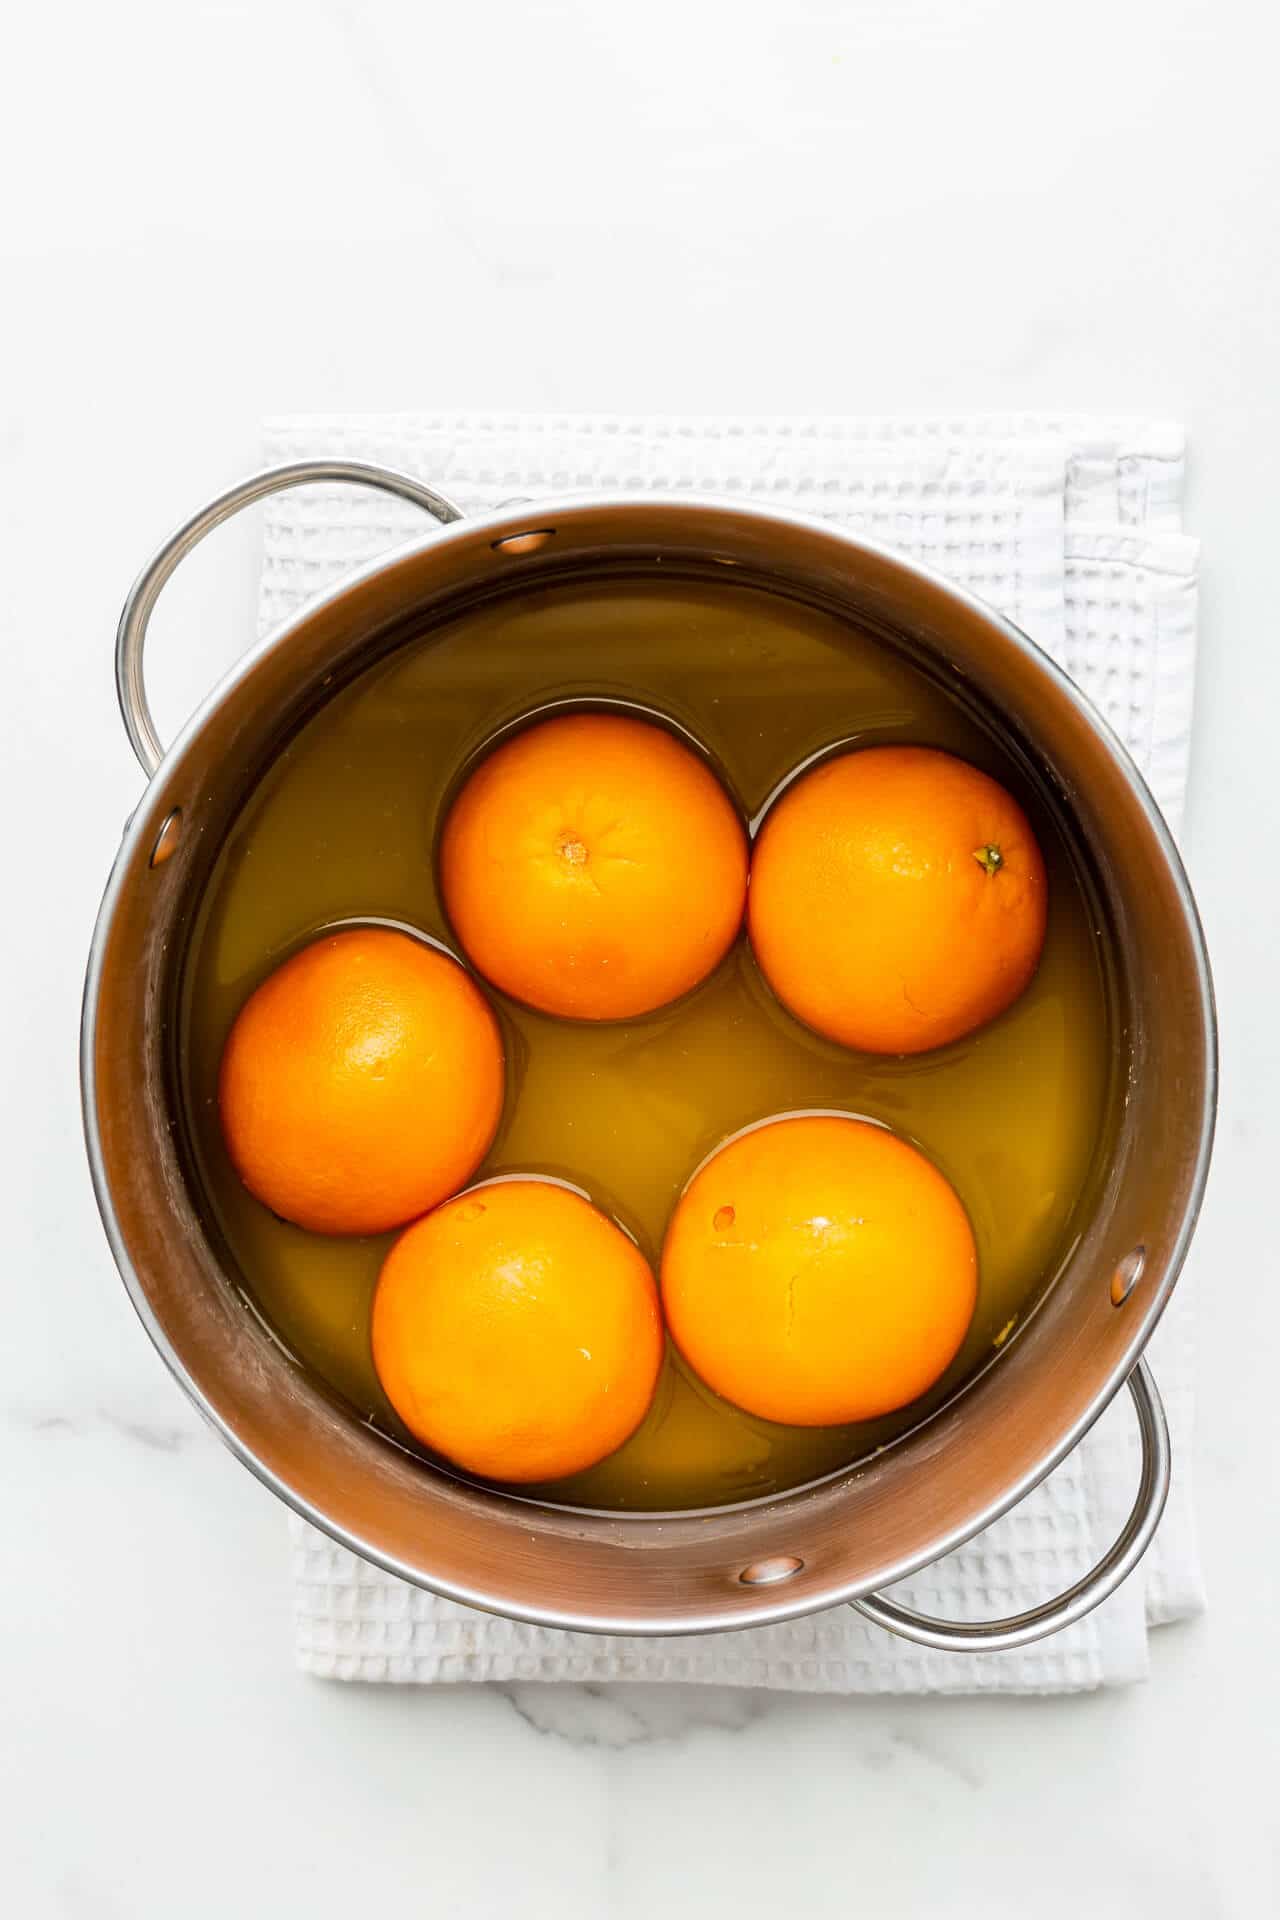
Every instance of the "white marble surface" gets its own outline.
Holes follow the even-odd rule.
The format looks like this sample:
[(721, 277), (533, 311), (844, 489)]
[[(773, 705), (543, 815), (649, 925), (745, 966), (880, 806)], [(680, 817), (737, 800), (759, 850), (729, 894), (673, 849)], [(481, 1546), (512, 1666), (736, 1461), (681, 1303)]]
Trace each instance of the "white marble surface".
[[(6, 1907), (22, 1918), (416, 1911), (442, 1915), (670, 1915), (1251, 1916), (1275, 1911), (1276, 1366), (1280, 1342), (1271, 1197), (1280, 1153), (1276, 765), (1277, 193), (1274, 8), (1241, 0), (1036, 8), (1008, 0), (638, 5), (229, 0), (78, 2), (10, 21), (0, 73), (0, 494), (3, 786), (7, 863), (3, 1157), (7, 1255), (0, 1377), (4, 1509), (0, 1798)], [(1204, 1312), (1198, 1477), (1211, 1615), (1158, 1636), (1147, 1687), (1059, 1702), (793, 1701), (742, 1696), (339, 1689), (293, 1674), (282, 1515), (191, 1416), (131, 1317), (100, 1233), (82, 1165), (73, 1054), (83, 956), (100, 887), (139, 781), (113, 714), (109, 650), (118, 603), (138, 562), (178, 515), (251, 464), (266, 411), (416, 405), (785, 411), (1054, 406), (1171, 413), (1189, 423), (1193, 460), (1187, 522), (1205, 538), (1204, 648), (1187, 844), (1217, 967), (1226, 1063), (1219, 1155), (1198, 1246)], [(255, 547), (251, 530), (212, 543), (156, 622), (157, 709), (168, 729), (252, 630)]]

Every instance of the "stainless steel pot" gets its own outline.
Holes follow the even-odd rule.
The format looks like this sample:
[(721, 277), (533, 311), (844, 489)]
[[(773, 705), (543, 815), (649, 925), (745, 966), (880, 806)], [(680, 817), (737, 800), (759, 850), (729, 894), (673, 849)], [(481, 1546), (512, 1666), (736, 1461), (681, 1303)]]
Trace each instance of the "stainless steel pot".
[[(409, 1580), (470, 1604), (553, 1626), (650, 1634), (699, 1632), (776, 1621), (845, 1601), (879, 1623), (929, 1646), (1000, 1649), (1049, 1633), (1095, 1606), (1136, 1565), (1158, 1522), (1170, 1478), (1166, 1422), (1141, 1353), (1172, 1290), (1192, 1232), (1211, 1154), (1216, 1066), (1211, 980), (1199, 923), (1180, 860), (1154, 803), (1124, 751), (1080, 693), (1026, 637), (979, 601), (902, 558), (823, 524), (738, 504), (684, 497), (592, 498), (510, 508), (468, 523), (444, 497), (402, 474), (332, 461), (278, 469), (249, 479), (200, 511), (165, 544), (134, 586), (120, 623), (116, 672), (126, 729), (150, 782), (129, 824), (105, 894), (89, 960), (82, 1040), (83, 1101), (89, 1157), (106, 1232), (135, 1307), (171, 1371), (239, 1457), (287, 1503), (355, 1551)], [(293, 1363), (244, 1304), (207, 1236), (174, 1134), (173, 1006), (185, 935), (213, 859), (242, 803), (283, 739), (330, 689), (425, 625), (478, 599), (571, 574), (661, 563), (754, 580), (885, 630), (984, 704), (1037, 769), (1090, 858), (1114, 936), (1127, 1090), (1117, 1136), (1088, 1221), (1060, 1276), (999, 1361), (923, 1426), (874, 1459), (822, 1484), (746, 1507), (673, 1517), (600, 1516), (547, 1508), (462, 1484), (380, 1440)], [(247, 653), (165, 753), (151, 721), (141, 672), (145, 625), (167, 577), (202, 536), (244, 504), (309, 480), (367, 483), (417, 503), (446, 527), (358, 572)], [(1059, 1462), (1126, 1382), (1141, 1425), (1144, 1464), (1134, 1509), (1117, 1543), (1076, 1587), (1009, 1621), (949, 1624), (910, 1613), (875, 1592), (943, 1554), (1007, 1510)]]

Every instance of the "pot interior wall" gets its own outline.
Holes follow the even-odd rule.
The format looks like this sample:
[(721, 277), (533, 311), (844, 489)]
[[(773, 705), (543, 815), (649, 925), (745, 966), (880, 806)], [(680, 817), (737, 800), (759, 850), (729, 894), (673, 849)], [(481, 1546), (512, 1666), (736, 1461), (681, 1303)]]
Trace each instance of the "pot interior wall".
[[(1212, 1098), (1212, 1045), (1203, 955), (1180, 869), (1127, 763), (1039, 655), (993, 615), (901, 562), (817, 526), (709, 504), (587, 502), (538, 520), (555, 531), (537, 552), (519, 556), (495, 543), (522, 528), (517, 515), (452, 529), (359, 576), (251, 655), (213, 697), (168, 756), (130, 825), (104, 906), (86, 998), (86, 1108), (96, 1177), (117, 1259), (161, 1352), (243, 1459), (283, 1496), (372, 1559), (469, 1602), (560, 1624), (637, 1631), (688, 1631), (788, 1616), (882, 1584), (971, 1533), (1039, 1477), (1110, 1397), (1137, 1355), (1177, 1274), (1204, 1176)], [(1114, 935), (1124, 1109), (1088, 1220), (1057, 1282), (1001, 1361), (927, 1424), (871, 1463), (764, 1505), (658, 1520), (531, 1507), (440, 1474), (371, 1433), (289, 1359), (228, 1280), (202, 1222), (176, 1141), (173, 1035), (177, 967), (196, 900), (232, 819), (271, 756), (323, 698), (385, 651), (476, 598), (579, 569), (718, 566), (838, 609), (910, 650), (966, 698), (1003, 717), (1004, 731), (1057, 801), (1090, 865)], [(799, 1558), (802, 1566), (782, 1584), (744, 1584), (743, 1569), (775, 1555)], [(1111, 1304), (1112, 1272), (1140, 1247), (1143, 1275), (1122, 1308)], [(175, 807), (182, 810), (172, 857), (153, 867), (151, 850)]]

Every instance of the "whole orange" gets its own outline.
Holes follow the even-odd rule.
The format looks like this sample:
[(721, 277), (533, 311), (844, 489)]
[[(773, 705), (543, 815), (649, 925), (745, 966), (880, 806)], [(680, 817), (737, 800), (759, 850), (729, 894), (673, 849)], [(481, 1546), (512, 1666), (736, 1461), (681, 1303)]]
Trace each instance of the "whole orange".
[(448, 814), (440, 846), (440, 872), (445, 905), (463, 947), (478, 969), (502, 990), (542, 1012), (593, 1020), (617, 1020), (643, 1014), (688, 992), (718, 964), (739, 931), (745, 901), (748, 853), (744, 828), (716, 776), (698, 756), (660, 726), (615, 714), (581, 711), (537, 723), (499, 746), (470, 775)]
[(219, 1112), (230, 1157), (245, 1185), (274, 1212), (299, 1226), (327, 1234), (375, 1234), (401, 1225), (464, 1185), (486, 1152), (499, 1123), (504, 1093), (504, 1055), (495, 1016), (481, 992), (456, 961), (404, 933), (378, 928), (355, 928), (317, 939), (275, 970), (250, 996), (232, 1026), (220, 1065)]
[(453, 1199), (407, 1229), (390, 1250), (378, 1282), (371, 1316), (374, 1364), (389, 1400), (416, 1438), (474, 1474), (509, 1482), (550, 1481), (586, 1468), (615, 1450), (639, 1425), (651, 1402), (662, 1360), (663, 1334), (654, 1277), (636, 1245), (582, 1197), (548, 1181), (510, 1179), (485, 1185)]
[(767, 814), (753, 856), (748, 913), (750, 939), (760, 968), (784, 1006), (817, 1031), (854, 1048), (882, 1054), (909, 1054), (942, 1046), (980, 1027), (1005, 1010), (1026, 989), (1038, 966), (1046, 929), (1047, 889), (1043, 859), (1026, 815), (1011, 795), (987, 775), (948, 753), (917, 747), (879, 747), (842, 754), (798, 779)]
[(803, 1427), (872, 1419), (909, 1403), (933, 1384), (959, 1350), (976, 1302), (977, 1256), (968, 1216), (951, 1185), (922, 1154), (878, 1125), (837, 1116), (781, 1117), (738, 1136), (706, 1162), (688, 1185), (669, 1224), (661, 1262), (662, 1295), (671, 1334), (690, 1365), (719, 1395), (761, 1418)]

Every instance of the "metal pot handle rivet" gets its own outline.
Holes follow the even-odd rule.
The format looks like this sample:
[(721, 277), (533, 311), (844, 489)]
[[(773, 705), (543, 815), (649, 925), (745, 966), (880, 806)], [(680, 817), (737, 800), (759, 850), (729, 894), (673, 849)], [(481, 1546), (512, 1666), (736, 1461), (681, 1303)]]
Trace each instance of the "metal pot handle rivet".
[(179, 564), (206, 535), (243, 508), (270, 495), (298, 485), (335, 482), (368, 486), (404, 499), (421, 507), (444, 525), (462, 518), (461, 510), (443, 494), (402, 472), (363, 462), (328, 460), (291, 463), (257, 473), (231, 487), (201, 508), (172, 534), (142, 571), (124, 603), (116, 640), (116, 681), (120, 707), (127, 735), (148, 780), (161, 764), (164, 752), (151, 715), (143, 675), (144, 643), (149, 620), (163, 588)]
[(1141, 1478), (1134, 1505), (1121, 1533), (1103, 1558), (1066, 1592), (1020, 1614), (990, 1622), (947, 1622), (925, 1616), (875, 1594), (851, 1601), (853, 1608), (877, 1625), (921, 1645), (946, 1651), (998, 1652), (1019, 1647), (1060, 1630), (1091, 1611), (1126, 1579), (1150, 1544), (1168, 1497), (1171, 1464), (1168, 1430), (1164, 1408), (1147, 1363), (1140, 1359), (1126, 1379), (1138, 1417), (1142, 1446)]

